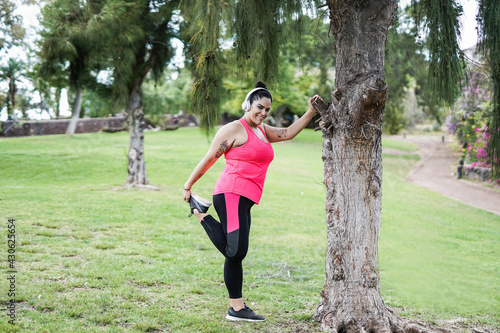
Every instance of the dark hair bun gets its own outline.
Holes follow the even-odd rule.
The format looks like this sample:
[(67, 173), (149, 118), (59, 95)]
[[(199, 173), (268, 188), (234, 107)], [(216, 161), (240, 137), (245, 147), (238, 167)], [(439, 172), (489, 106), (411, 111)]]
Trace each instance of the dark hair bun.
[(265, 83), (261, 81), (257, 81), (255, 84), (255, 88), (262, 88), (267, 89), (267, 87)]

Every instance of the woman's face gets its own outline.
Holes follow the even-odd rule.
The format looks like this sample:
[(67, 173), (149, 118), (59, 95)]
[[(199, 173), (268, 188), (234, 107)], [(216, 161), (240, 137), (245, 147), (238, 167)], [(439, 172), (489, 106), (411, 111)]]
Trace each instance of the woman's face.
[(271, 107), (271, 103), (272, 103), (270, 99), (266, 97), (263, 97), (262, 99), (256, 100), (252, 103), (251, 107), (247, 114), (252, 122), (257, 125), (261, 125), (264, 120), (266, 119), (269, 114)]

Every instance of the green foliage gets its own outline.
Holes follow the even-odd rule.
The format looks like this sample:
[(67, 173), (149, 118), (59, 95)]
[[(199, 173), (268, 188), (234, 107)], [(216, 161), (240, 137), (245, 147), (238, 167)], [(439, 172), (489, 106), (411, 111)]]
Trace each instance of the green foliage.
[(15, 101), (16, 95), (18, 91), (17, 86), (17, 82), (19, 78), (23, 75), (25, 68), (25, 64), (21, 60), (14, 58), (9, 58), (6, 65), (0, 67), (0, 78), (4, 79), (8, 81), (8, 90), (7, 109), (7, 113), (10, 115), (14, 114), (15, 105)]
[[(400, 11), (395, 17), (393, 24), (389, 30), (386, 47), (385, 69), (386, 71), (386, 81), (389, 87), (389, 95), (388, 100), (399, 108), (404, 108), (409, 90), (413, 90), (418, 104), (418, 110), (402, 110), (405, 122), (401, 123), (402, 126), (414, 124), (420, 120), (422, 111), (426, 116), (435, 120), (438, 125), (442, 124), (445, 113), (445, 104), (442, 99), (439, 99), (434, 86), (429, 83), (429, 70), (430, 62), (426, 55), (430, 52), (429, 46), (430, 40), (430, 36), (422, 37), (426, 35), (415, 22), (415, 12), (412, 7), (408, 7), (404, 12)], [(384, 117), (384, 122), (390, 120), (390, 117)], [(389, 125), (383, 125), (386, 129)]]
[[(304, 17), (300, 23), (295, 22), (281, 24), (285, 35), (294, 35), (298, 25), (302, 28), (300, 42), (294, 41), (290, 38), (284, 41), (285, 45), (281, 49), (279, 55), (279, 70), (276, 75), (277, 82), (271, 82), (268, 86), (273, 95), (273, 101), (271, 116), (277, 120), (281, 117), (281, 111), (285, 110), (287, 116), (302, 115), (307, 109), (307, 101), (309, 97), (317, 93), (324, 96), (328, 96), (333, 86), (332, 76), (334, 63), (333, 44), (333, 39), (327, 37), (329, 25), (320, 20)], [(225, 65), (220, 74), (223, 78), (220, 99), (221, 103), (220, 112), (225, 117), (238, 117), (242, 115), (241, 104), (249, 90), (253, 88), (256, 81), (260, 79), (257, 73), (250, 64), (250, 60), (243, 68), (235, 61), (237, 50), (233, 48), (222, 50), (221, 55)]]
[[(221, 97), (221, 78), (223, 74), (224, 60), (220, 50), (219, 38), (224, 37), (231, 40), (234, 48), (237, 67), (238, 82), (246, 82), (240, 88), (250, 88), (254, 85), (249, 83), (259, 80), (267, 81), (269, 89), (279, 81), (281, 73), (279, 51), (284, 45), (284, 37), (285, 23), (292, 25), (296, 23), (297, 30), (286, 29), (287, 37), (300, 36), (303, 26), (302, 18), (306, 17), (306, 10), (314, 14), (314, 1), (309, 2), (276, 0), (242, 1), (218, 0), (200, 1), (194, 3), (183, 1), (183, 13), (187, 13), (191, 26), (190, 52), (192, 56), (194, 82), (191, 96), (195, 110), (202, 114), (202, 127), (208, 130), (213, 126), (220, 107)], [(248, 79), (244, 76), (257, 76), (257, 80)], [(254, 75), (247, 75), (252, 71)]]
[[(222, 98), (223, 102), (221, 106), (221, 113), (231, 116), (240, 117), (242, 113), (241, 105), (245, 98), (247, 93), (253, 88), (253, 83), (250, 79), (238, 77), (234, 62), (227, 64), (233, 68), (226, 72), (227, 73), (223, 81), (223, 91)], [(232, 50), (228, 50), (226, 57), (230, 58), (234, 54)], [(273, 110), (275, 107), (275, 102), (273, 97)]]
[(192, 71), (194, 80), (190, 97), (194, 111), (200, 114), (201, 118), (201, 127), (205, 130), (207, 135), (212, 128), (217, 124), (217, 118), (220, 106), (220, 98), (221, 80), (220, 75), (222, 67), (220, 47), (219, 44), (221, 13), (227, 2), (218, 0), (196, 0), (194, 6), (192, 2), (188, 1), (181, 3), (183, 10), (194, 13), (190, 29), (192, 36), (189, 42), (190, 44), (192, 57)]
[[(314, 50), (315, 45), (312, 40), (307, 49), (306, 47), (301, 49), (302, 53), (298, 50), (280, 54), (280, 60), (279, 82), (275, 84), (270, 88), (273, 98), (272, 108), (270, 116), (276, 118), (281, 117), (278, 110), (284, 108), (289, 115), (302, 115), (307, 109), (307, 100), (313, 95), (322, 91), (328, 95), (328, 90), (333, 86), (333, 82), (328, 78), (320, 84), (322, 79), (323, 73), (321, 69), (317, 67), (317, 63), (311, 59), (307, 59), (304, 55), (308, 50)], [(241, 116), (242, 112), (241, 108), (241, 104), (249, 90), (253, 89), (253, 85), (257, 78), (252, 81), (253, 75), (249, 74), (245, 80), (238, 76), (238, 70), (233, 64), (229, 63), (225, 73), (225, 78), (223, 82), (224, 93), (222, 96), (223, 103), (221, 107), (222, 112), (234, 116)], [(234, 54), (232, 50), (228, 50), (225, 54), (226, 58), (231, 59), (231, 55)], [(333, 57), (324, 60), (324, 64), (332, 64)], [(325, 76), (328, 75), (328, 70), (331, 67), (325, 66)], [(313, 37), (305, 32), (304, 37)], [(302, 61), (298, 61), (302, 57)]]
[[(428, 64), (425, 59), (424, 50), (424, 46), (420, 43), (415, 43), (415, 37), (418, 33), (416, 26), (411, 24), (410, 16), (406, 12), (399, 11), (395, 17), (393, 24), (389, 29), (386, 45), (385, 68), (386, 74), (385, 79), (389, 89), (389, 94), (383, 120), (383, 130), (392, 133), (396, 133), (406, 125), (404, 101), (407, 96), (408, 89), (415, 89), (417, 94), (422, 90), (418, 87), (425, 86), (425, 76)], [(408, 114), (414, 114), (413, 110), (409, 110)], [(413, 119), (410, 119), (409, 124), (414, 123)]]
[(148, 80), (144, 83), (142, 91), (143, 102), (144, 108), (147, 113), (152, 115), (177, 114), (181, 111), (185, 114), (189, 112), (190, 103), (189, 100), (190, 91), (193, 83), (191, 75), (188, 69), (185, 68), (178, 71), (169, 71), (160, 79), (158, 81)]
[(60, 101), (62, 89), (68, 87), (68, 75), (62, 63), (53, 63), (49, 75), (42, 75), (41, 68), (42, 64), (35, 51), (30, 51), (30, 56), (34, 59), (38, 59), (35, 63), (31, 65), (26, 74), (26, 78), (32, 83), (34, 91), (37, 91), (40, 95), (41, 101), (46, 109), (52, 108), (55, 112), (56, 117), (59, 118), (60, 114)]
[(432, 118), (440, 125), (442, 124), (445, 113), (446, 107), (446, 102), (438, 97), (435, 92), (432, 91), (430, 85), (424, 84), (424, 87), (420, 89), (417, 89), (418, 94), (416, 99), (419, 101), (419, 105), (421, 105), (426, 116)]
[(108, 92), (108, 94), (105, 94), (94, 89), (89, 89), (84, 92), (81, 114), (83, 117), (84, 115), (92, 118), (103, 117), (108, 117), (109, 115), (118, 113), (122, 110), (115, 104), (113, 99), (109, 97), (109, 93), (109, 89), (104, 90)]
[(7, 93), (3, 93), (5, 92), (0, 91), (0, 110), (4, 109), (3, 108), (7, 103), (8, 97)]
[[(278, 65), (279, 49), (281, 42), (281, 28), (279, 23), (282, 18), (280, 14), (280, 1), (272, 0), (245, 0), (236, 2), (234, 17), (238, 18), (233, 20), (233, 30), (236, 36), (235, 44), (236, 48), (236, 58), (237, 62), (245, 67), (253, 68), (256, 72), (256, 76), (261, 78), (265, 82), (276, 82), (279, 71)], [(292, 8), (293, 12), (301, 9), (300, 2), (291, 1), (290, 3), (295, 4), (298, 8)]]
[(384, 113), (383, 118), (383, 131), (388, 133), (392, 135), (398, 134), (401, 129), (404, 128), (405, 123), (403, 113), (404, 115), (404, 109), (399, 105), (401, 104), (396, 104), (392, 101), (388, 101), (386, 104)]
[(160, 114), (148, 114), (144, 116), (145, 121), (154, 128), (158, 128), (159, 127), (163, 129), (167, 128), (166, 127), (166, 125), (165, 118)]
[[(45, 29), (42, 33), (41, 57), (43, 61), (40, 67), (41, 76), (49, 76), (51, 85), (59, 87), (64, 80), (63, 70), (68, 73), (70, 85), (75, 88), (82, 86), (93, 90), (86, 95), (94, 97), (95, 101), (87, 101), (84, 105), (92, 115), (113, 113), (127, 104), (132, 90), (139, 89), (148, 72), (156, 79), (160, 77), (166, 65), (173, 55), (173, 49), (169, 40), (175, 36), (174, 19), (178, 1), (122, 0), (94, 0), (83, 3), (67, 0), (56, 0), (53, 5), (44, 7), (42, 24)], [(104, 70), (111, 74), (112, 80), (103, 84), (97, 83), (97, 74)], [(105, 108), (99, 112), (96, 107)], [(111, 105), (112, 100), (116, 101), (116, 105)]]
[[(109, 0), (108, 5), (115, 11), (104, 24), (108, 43), (106, 50), (107, 56), (113, 59), (109, 65), (113, 72), (113, 82), (111, 86), (115, 99), (116, 97), (122, 106), (129, 102), (129, 98), (133, 90), (139, 89), (149, 72), (155, 80), (160, 78), (167, 64), (174, 54), (170, 40), (177, 36), (174, 27), (177, 19), (176, 12), (179, 1), (124, 0)], [(120, 10), (115, 10), (116, 6)]]
[(492, 112), (488, 126), (488, 129), (491, 136), (488, 147), (488, 153), (491, 161), (493, 161), (493, 167), (496, 177), (500, 178), (500, 2), (493, 0), (479, 0), (479, 12), (478, 16), (479, 28), (479, 42), (480, 48), (485, 55), (491, 67), (491, 77), (493, 85)]
[(27, 111), (38, 106), (34, 103), (32, 103), (32, 97), (31, 99), (29, 95), (28, 97), (28, 90), (24, 88), (25, 89), (20, 89), (18, 90), (18, 94), (16, 100), (16, 106), (18, 110), (22, 113), (24, 119), (27, 119)]
[[(281, 25), (285, 36), (287, 36), (281, 49), (279, 61), (280, 65), (276, 90), (282, 95), (284, 101), (293, 113), (301, 115), (304, 110), (304, 102), (315, 93), (325, 98), (330, 95), (334, 86), (333, 77), (335, 62), (334, 38), (329, 34), (330, 24), (324, 21), (322, 16), (313, 19), (308, 16), (301, 16), (296, 20), (287, 20)], [(282, 94), (281, 92), (288, 89), (297, 93), (291, 94)]]
[(9, 47), (15, 45), (19, 45), (23, 40), (25, 36), (25, 30), (22, 25), (22, 16), (18, 15), (14, 15), (14, 11), (16, 7), (16, 1), (8, 0), (0, 0), (0, 50), (6, 47)]
[(24, 69), (25, 65), (22, 60), (20, 60), (16, 58), (9, 58), (7, 61), (7, 65), (3, 66), (0, 67), (0, 77), (4, 79), (12, 79), (16, 80), (21, 76)]
[(431, 96), (429, 105), (435, 101), (442, 100), (446, 102), (450, 105), (455, 101), (464, 74), (463, 70), (465, 66), (464, 54), (460, 49), (458, 43), (458, 38), (460, 35), (460, 28), (459, 17), (463, 11), (462, 6), (457, 2), (453, 0), (432, 0), (420, 1), (412, 0), (414, 11), (418, 26), (422, 21), (424, 24), (424, 32), (428, 32), (427, 43), (430, 60), (429, 64), (428, 77), (429, 91)]
[(92, 70), (98, 72), (103, 61), (102, 54), (106, 41), (99, 39), (100, 34), (96, 33), (101, 27), (98, 23), (103, 12), (103, 1), (93, 0), (83, 2), (68, 0), (55, 0), (52, 4), (42, 7), (42, 18), (40, 22), (42, 26), (39, 56), (41, 60), (39, 68), (39, 77), (48, 78), (48, 83), (59, 89), (67, 76), (72, 93), (90, 86), (96, 81), (91, 74)]
[(425, 57), (422, 53), (422, 46), (415, 43), (416, 27), (405, 29), (402, 26), (403, 23), (408, 26), (409, 24), (404, 18), (406, 17), (404, 13), (400, 11), (395, 15), (393, 23), (389, 29), (386, 45), (385, 63), (386, 81), (389, 87), (389, 100), (401, 105), (405, 92), (405, 87), (408, 86), (410, 77), (416, 77), (418, 73), (425, 69)]

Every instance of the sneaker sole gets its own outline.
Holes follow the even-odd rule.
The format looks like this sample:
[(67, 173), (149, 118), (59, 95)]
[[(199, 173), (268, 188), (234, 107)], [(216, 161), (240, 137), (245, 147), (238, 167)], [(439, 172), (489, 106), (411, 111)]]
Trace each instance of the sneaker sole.
[(193, 196), (194, 199), (203, 205), (207, 207), (209, 207), (213, 204), (211, 202), (193, 193), (190, 195)]
[(231, 321), (239, 321), (256, 322), (262, 322), (266, 320), (264, 319), (260, 320), (256, 319), (243, 318), (231, 316), (232, 315), (227, 314), (225, 318)]

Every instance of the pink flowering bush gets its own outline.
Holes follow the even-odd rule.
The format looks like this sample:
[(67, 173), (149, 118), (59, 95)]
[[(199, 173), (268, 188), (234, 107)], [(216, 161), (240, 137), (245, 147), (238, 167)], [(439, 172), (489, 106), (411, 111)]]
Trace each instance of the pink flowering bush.
[[(455, 135), (461, 144), (461, 159), (465, 164), (467, 169), (478, 167), (492, 169), (492, 162), (488, 153), (488, 144), (491, 138), (486, 125), (488, 123), (492, 113), (491, 94), (492, 92), (489, 78), (485, 71), (479, 70), (475, 67), (471, 67), (468, 76), (468, 82), (463, 82), (461, 95), (455, 105), (454, 109), (446, 119), (446, 123), (450, 133)], [(497, 166), (497, 158), (493, 161)], [(498, 176), (493, 178), (499, 178)]]
[(465, 154), (465, 160), (473, 167), (478, 167), (491, 168), (492, 164), (488, 156), (486, 149), (490, 136), (485, 125), (480, 128), (475, 128), (474, 131), (475, 132), (474, 139), (468, 142)]
[(475, 67), (471, 67), (467, 76), (469, 81), (462, 83), (462, 91), (460, 96), (455, 105), (455, 111), (451, 112), (446, 121), (450, 133), (456, 135), (462, 145), (462, 158), (468, 163), (474, 163), (480, 165), (492, 164), (487, 162), (485, 151), (489, 138), (486, 132), (486, 125), (491, 107), (491, 89), (488, 75), (483, 71)]

